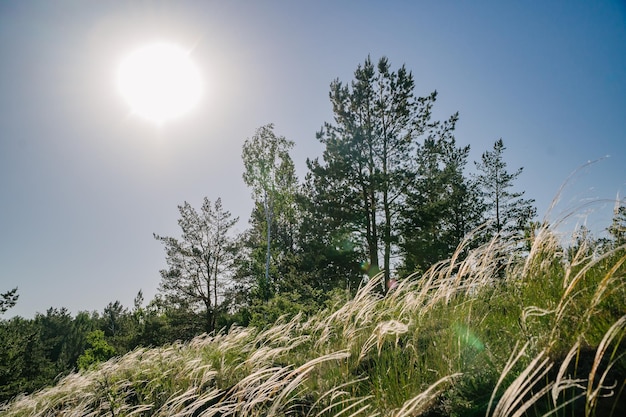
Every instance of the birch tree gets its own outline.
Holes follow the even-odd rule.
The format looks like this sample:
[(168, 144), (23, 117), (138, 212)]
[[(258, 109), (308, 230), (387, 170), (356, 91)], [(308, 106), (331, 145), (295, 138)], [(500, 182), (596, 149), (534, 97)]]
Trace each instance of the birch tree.
[(297, 183), (294, 165), (288, 151), (293, 147), (294, 143), (284, 137), (275, 134), (273, 124), (267, 124), (257, 129), (253, 137), (246, 140), (243, 146), (242, 155), (244, 166), (243, 181), (252, 189), (252, 196), (257, 206), (262, 207), (265, 223), (265, 269), (264, 276), (259, 283), (260, 291), (263, 298), (268, 299), (273, 291), (274, 284), (270, 278), (270, 266), (272, 255), (272, 229), (279, 216), (288, 223), (293, 216), (294, 204), (294, 197), (296, 193)]

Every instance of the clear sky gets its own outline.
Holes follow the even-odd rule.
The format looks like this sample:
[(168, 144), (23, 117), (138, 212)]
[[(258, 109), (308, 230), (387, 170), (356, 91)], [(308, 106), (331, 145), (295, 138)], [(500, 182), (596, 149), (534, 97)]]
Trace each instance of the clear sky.
[[(116, 299), (129, 306), (140, 288), (148, 301), (156, 294), (165, 252), (151, 234), (179, 236), (177, 205), (187, 201), (197, 207), (205, 195), (212, 201), (221, 196), (225, 208), (241, 218), (237, 230), (244, 231), (253, 204), (242, 179), (241, 145), (259, 126), (273, 121), (276, 131), (297, 143), (292, 153), (300, 178), (306, 173), (305, 159), (322, 154), (314, 133), (332, 116), (328, 95), (330, 81), (336, 78), (349, 82), (357, 65), (370, 55), (374, 61), (385, 54), (395, 70), (404, 63), (415, 75), (417, 94), (439, 93), (434, 116), (444, 119), (457, 110), (461, 113), (456, 135), (459, 144), (470, 144), (474, 161), (501, 136), (507, 148), (505, 155), (510, 170), (525, 167), (517, 186), (535, 200), (542, 218), (568, 175), (588, 161), (610, 156), (583, 169), (570, 181), (550, 219), (559, 219), (574, 209), (578, 215), (568, 218), (598, 231), (606, 227), (615, 198), (626, 194), (626, 11), (624, 1), (308, 1), (193, 1), (151, 2), (0, 1), (0, 293), (19, 285), (19, 304), (7, 314), (29, 317), (50, 307), (67, 307), (71, 312), (100, 310)], [(206, 87), (200, 102), (190, 114), (159, 127), (131, 115), (115, 86), (115, 73), (121, 59), (138, 45), (161, 40), (173, 41), (188, 49), (201, 72)]]

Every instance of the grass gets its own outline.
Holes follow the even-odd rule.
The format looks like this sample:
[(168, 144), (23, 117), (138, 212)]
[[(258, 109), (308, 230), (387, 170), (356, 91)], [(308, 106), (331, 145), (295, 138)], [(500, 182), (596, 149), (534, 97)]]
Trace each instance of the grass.
[(596, 255), (583, 246), (570, 255), (562, 249), (549, 228), (541, 228), (535, 235), (525, 256), (505, 254), (518, 253), (498, 239), (469, 252), (462, 246), (451, 259), (437, 264), (424, 274), (402, 279), (397, 287), (383, 298), (378, 290), (381, 277), (370, 279), (353, 298), (338, 292), (331, 307), (310, 317), (280, 318), (274, 325), (264, 329), (234, 327), (227, 333), (200, 336), (189, 342), (150, 349), (139, 349), (86, 371), (69, 375), (55, 386), (9, 402), (0, 413), (5, 416), (389, 416), (563, 416), (626, 415), (626, 341), (626, 247)]

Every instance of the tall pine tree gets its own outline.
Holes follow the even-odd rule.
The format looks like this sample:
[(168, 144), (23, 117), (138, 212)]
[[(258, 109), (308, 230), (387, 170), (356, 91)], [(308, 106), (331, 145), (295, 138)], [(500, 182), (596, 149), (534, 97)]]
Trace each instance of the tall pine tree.
[(503, 140), (499, 139), (494, 143), (493, 150), (484, 152), (480, 162), (475, 162), (478, 172), (475, 178), (481, 191), (486, 207), (488, 237), (499, 235), (505, 237), (519, 237), (523, 230), (536, 215), (536, 209), (533, 205), (534, 200), (522, 198), (525, 192), (511, 192), (514, 182), (522, 172), (522, 167), (512, 173), (507, 171), (507, 166), (503, 156), (505, 148)]
[(352, 83), (348, 85), (336, 80), (331, 85), (330, 97), (334, 114), (334, 123), (325, 123), (317, 138), (325, 145), (322, 162), (317, 159), (307, 162), (310, 170), (309, 184), (314, 190), (316, 202), (338, 227), (336, 231), (337, 236), (363, 249), (368, 259), (368, 270), (371, 275), (381, 268), (385, 270), (385, 281), (389, 282), (391, 269), (391, 257), (398, 238), (397, 225), (407, 188), (412, 180), (412, 154), (419, 137), (428, 130), (432, 106), (436, 98), (436, 91), (426, 97), (416, 97), (414, 90), (414, 80), (412, 75), (403, 65), (398, 71), (391, 71), (387, 58), (381, 58), (376, 66), (368, 56), (363, 65), (357, 66)]

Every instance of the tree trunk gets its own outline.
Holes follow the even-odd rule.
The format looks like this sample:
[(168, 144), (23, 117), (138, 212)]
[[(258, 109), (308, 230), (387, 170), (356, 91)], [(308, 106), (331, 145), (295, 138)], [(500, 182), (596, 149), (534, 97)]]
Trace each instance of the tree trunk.
[(370, 260), (370, 264), (371, 271), (375, 274), (379, 272), (378, 242), (378, 236), (376, 214), (376, 205), (375, 192), (372, 187), (370, 190), (370, 213), (371, 229), (372, 231), (371, 236), (371, 240), (369, 243)]
[(390, 264), (391, 242), (391, 217), (390, 206), (388, 200), (388, 193), (386, 189), (383, 197), (384, 201), (384, 212), (385, 216), (384, 233), (384, 266), (385, 292), (388, 287), (388, 285), (390, 278)]
[(219, 258), (216, 258), (214, 269), (213, 292), (213, 304), (214, 308), (212, 320), (212, 326), (213, 330), (215, 329), (216, 319), (216, 314), (218, 302), (218, 293), (217, 289), (218, 279), (218, 267), (220, 262)]
[(207, 303), (205, 303), (206, 313), (205, 319), (206, 323), (205, 325), (206, 327), (205, 329), (207, 333), (211, 333), (214, 329), (215, 327), (215, 323), (214, 312), (212, 307), (210, 301)]
[(382, 164), (383, 176), (382, 180), (383, 198), (384, 222), (383, 229), (384, 251), (384, 286), (383, 291), (386, 292), (388, 288), (388, 284), (390, 280), (390, 263), (391, 241), (391, 213), (389, 199), (389, 195), (390, 181), (388, 173), (389, 151), (389, 141), (385, 119), (383, 111), (382, 118), (383, 129), (382, 136), (383, 145)]
[(265, 288), (264, 290), (265, 294), (263, 294), (266, 300), (269, 299), (269, 271), (271, 255), (271, 223), (272, 219), (271, 210), (269, 204), (269, 200), (266, 192), (265, 191), (264, 200), (265, 212), (266, 216), (267, 236), (266, 260), (265, 271)]
[(370, 275), (378, 273), (380, 269), (378, 253), (378, 244), (377, 215), (376, 217), (378, 203), (376, 194), (377, 190), (378, 180), (376, 176), (375, 153), (373, 141), (374, 141), (371, 125), (371, 110), (368, 103), (367, 110), (366, 125), (368, 130), (367, 135), (368, 166), (369, 186), (370, 212), (371, 230), (372, 230), (370, 243), (369, 241), (370, 263), (371, 272)]

